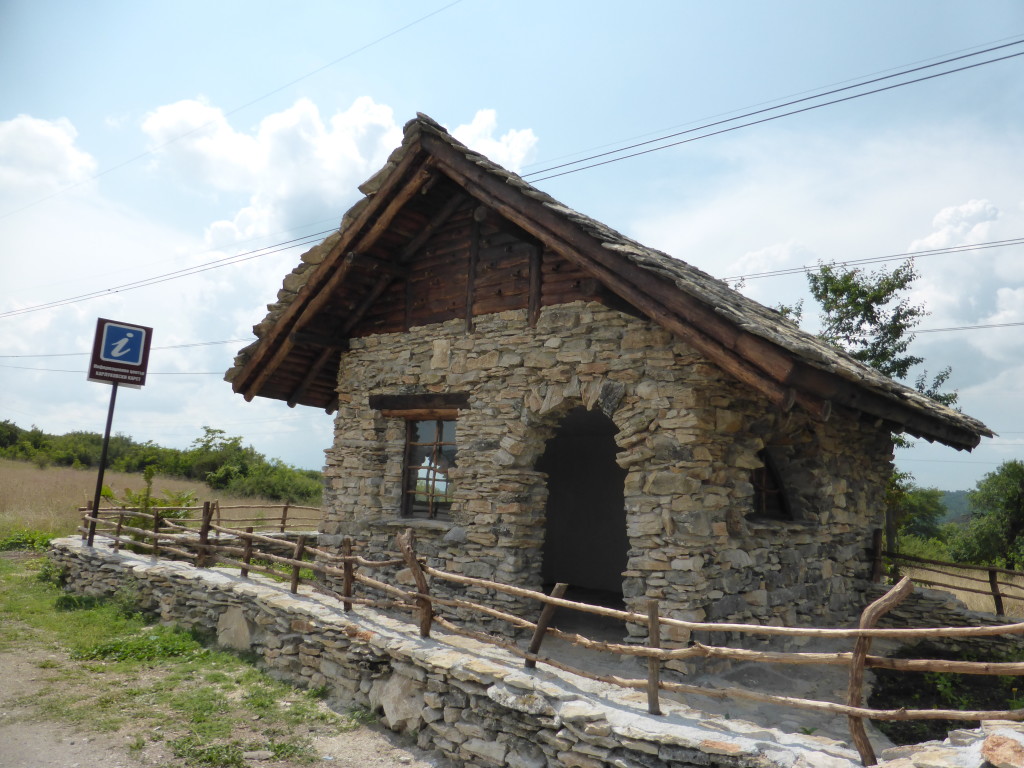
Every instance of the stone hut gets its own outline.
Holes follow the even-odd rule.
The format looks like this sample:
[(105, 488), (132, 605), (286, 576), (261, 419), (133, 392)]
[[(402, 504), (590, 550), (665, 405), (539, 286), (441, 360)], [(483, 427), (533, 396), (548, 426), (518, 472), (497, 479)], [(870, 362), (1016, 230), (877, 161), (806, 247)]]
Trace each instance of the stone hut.
[(678, 618), (809, 625), (846, 621), (861, 610), (870, 574), (872, 533), (883, 524), (884, 491), (891, 468), (894, 432), (969, 450), (991, 433), (985, 425), (885, 377), (689, 264), (642, 245), (569, 208), (455, 140), (438, 124), (422, 115), (406, 124), (404, 141), (380, 171), (359, 188), (365, 196), (343, 217), (340, 230), (302, 256), (255, 332), (259, 340), (242, 350), (226, 377), (247, 400), (260, 395), (335, 413), (334, 444), (326, 453), (325, 506), (320, 542), (332, 547), (351, 534), (369, 557), (393, 550), (395, 533), (413, 526), (420, 550), (444, 570), (534, 588), (568, 581), (580, 599), (645, 611), (647, 598), (661, 599), (662, 615)]

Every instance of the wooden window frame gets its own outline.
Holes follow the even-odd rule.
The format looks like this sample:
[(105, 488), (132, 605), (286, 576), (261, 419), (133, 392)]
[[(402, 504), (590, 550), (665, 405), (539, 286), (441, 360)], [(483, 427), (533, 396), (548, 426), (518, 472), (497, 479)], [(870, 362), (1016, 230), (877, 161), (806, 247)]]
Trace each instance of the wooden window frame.
[[(753, 509), (749, 516), (755, 520), (786, 522), (790, 522), (795, 519), (785, 485), (775, 463), (766, 451), (761, 451), (759, 457), (763, 463), (762, 467), (751, 471), (751, 482), (754, 488)], [(769, 504), (770, 498), (775, 500)]]
[[(420, 492), (417, 488), (418, 476), (424, 465), (411, 466), (413, 448), (417, 446), (432, 446), (431, 455), (434, 465), (440, 464), (437, 460), (445, 446), (454, 447), (457, 455), (457, 442), (454, 438), (449, 442), (444, 441), (444, 424), (450, 423), (454, 426), (457, 420), (457, 409), (427, 409), (414, 411), (403, 411), (390, 414), (386, 411), (381, 411), (386, 415), (400, 416), (406, 420), (406, 428), (402, 476), (402, 516), (407, 518), (441, 520), (450, 520), (451, 493), (450, 488), (451, 481), (446, 479), (446, 487), (444, 495), (447, 501), (437, 502), (436, 481), (433, 472), (428, 474), (427, 489), (423, 494), (426, 498), (427, 509), (425, 515), (413, 509), (413, 502)], [(434, 422), (433, 440), (429, 442), (414, 442), (416, 424), (426, 422)], [(438, 504), (444, 504), (444, 508), (439, 508)]]

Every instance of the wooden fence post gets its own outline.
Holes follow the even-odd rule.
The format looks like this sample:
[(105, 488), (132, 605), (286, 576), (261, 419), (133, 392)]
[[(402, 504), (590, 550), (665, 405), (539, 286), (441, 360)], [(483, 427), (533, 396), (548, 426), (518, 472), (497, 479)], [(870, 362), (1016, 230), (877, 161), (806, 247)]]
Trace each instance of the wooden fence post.
[[(897, 606), (913, 592), (914, 586), (909, 577), (904, 577), (901, 581), (880, 598), (867, 606), (862, 614), (859, 625), (861, 629), (874, 628), (880, 618)], [(866, 657), (871, 645), (871, 637), (859, 636), (856, 641), (851, 661), (847, 704), (852, 707), (860, 707), (863, 699), (863, 682)], [(848, 719), (852, 739), (861, 757), (863, 765), (868, 766), (876, 765), (877, 761), (864, 727), (863, 718), (850, 715)]]
[(352, 603), (346, 598), (351, 598), (352, 594), (354, 579), (354, 564), (352, 561), (352, 550), (353, 540), (351, 536), (344, 536), (342, 540), (343, 570), (343, 599), (343, 610), (349, 613), (352, 609)]
[[(545, 603), (540, 615), (527, 652), (536, 655), (539, 651), (545, 635), (553, 619), (558, 607), (549, 603)], [(559, 599), (563, 597), (568, 587), (568, 583), (557, 583), (553, 588), (550, 596)], [(536, 658), (526, 658), (523, 665), (528, 668), (536, 668)]]
[(253, 541), (252, 536), (254, 529), (251, 525), (245, 528), (246, 535), (243, 539), (243, 562), (245, 566), (239, 570), (242, 578), (247, 578), (249, 571), (248, 566), (251, 562), (252, 556)]
[(873, 530), (872, 544), (873, 552), (873, 563), (871, 580), (874, 584), (881, 582), (884, 574), (883, 547), (883, 531), (880, 527)]
[[(292, 560), (301, 560), (305, 549), (306, 535), (299, 535), (296, 541)], [(291, 593), (297, 593), (300, 579), (300, 565), (292, 565)]]
[(113, 547), (115, 552), (118, 552), (120, 548), (120, 536), (121, 536), (124, 519), (124, 512), (122, 510), (118, 512), (118, 517), (114, 535), (114, 543)]
[(283, 507), (280, 526), (280, 532), (283, 533), (286, 531), (287, 523), (287, 517), (290, 505), (287, 502)]
[(429, 595), (429, 588), (424, 574), (415, 554), (415, 539), (411, 527), (396, 537), (396, 542), (411, 573), (419, 595), (416, 599), (420, 615), (420, 635), (425, 638), (429, 637), (433, 618), (432, 613), (432, 605)]
[[(648, 709), (650, 715), (661, 715), (659, 699), (660, 681), (660, 659), (652, 656), (648, 660)], [(657, 600), (651, 599), (648, 603), (648, 645), (652, 648), (661, 648), (659, 609)]]
[(204, 501), (199, 537), (198, 550), (196, 556), (196, 567), (205, 567), (207, 560), (207, 552), (211, 520), (214, 510), (210, 501)]
[(154, 540), (152, 553), (154, 557), (159, 557), (159, 532), (161, 520), (159, 511), (154, 509), (153, 512), (153, 524)]
[(996, 614), (1002, 616), (1004, 615), (1004, 608), (1001, 594), (999, 589), (997, 572), (994, 568), (990, 568), (988, 574), (990, 586), (994, 602), (994, 606)]
[[(85, 510), (82, 516), (82, 523), (83, 527), (82, 534), (82, 541), (88, 541), (88, 532), (90, 524), (85, 518), (93, 516), (92, 507), (92, 501), (87, 499)], [(91, 545), (92, 541), (89, 541), (89, 545)], [(82, 511), (80, 507), (80, 511)]]

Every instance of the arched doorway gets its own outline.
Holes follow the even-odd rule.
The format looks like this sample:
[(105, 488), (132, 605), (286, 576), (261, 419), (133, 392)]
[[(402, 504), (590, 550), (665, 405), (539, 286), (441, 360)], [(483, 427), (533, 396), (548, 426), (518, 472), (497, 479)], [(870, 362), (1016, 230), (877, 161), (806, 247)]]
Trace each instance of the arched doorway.
[(614, 437), (618, 430), (613, 421), (601, 412), (577, 407), (566, 415), (537, 463), (537, 469), (547, 474), (546, 532), (543, 551), (542, 578), (547, 588), (560, 581), (571, 585), (567, 598), (590, 603), (622, 607), (622, 572), (626, 569), (628, 544), (624, 506), (624, 483), (626, 471), (615, 462), (617, 447)]

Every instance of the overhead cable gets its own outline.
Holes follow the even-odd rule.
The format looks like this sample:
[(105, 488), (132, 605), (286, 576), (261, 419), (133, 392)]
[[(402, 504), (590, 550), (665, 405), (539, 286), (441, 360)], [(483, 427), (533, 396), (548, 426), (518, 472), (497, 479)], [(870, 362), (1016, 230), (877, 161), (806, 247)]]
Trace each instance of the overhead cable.
[[(941, 77), (1024, 55), (1023, 51), (890, 85), (766, 117), (644, 150), (551, 174), (550, 171), (625, 151), (637, 147), (704, 130), (709, 128), (778, 109), (786, 105), (758, 110), (731, 118), (702, 125), (698, 127), (609, 152), (602, 153), (524, 175), (529, 177), (549, 173), (539, 178), (531, 179), (531, 183), (543, 181), (633, 158), (714, 136), (848, 101)], [(792, 104), (823, 97), (827, 93), (789, 102)], [(833, 93), (863, 86), (848, 86), (828, 93)], [(907, 70), (903, 74), (925, 68), (921, 67)], [(956, 59), (951, 59), (930, 66), (936, 66)], [(899, 74), (884, 77), (877, 80), (899, 76)], [(1020, 45), (1023, 41), (1005, 45)]]

